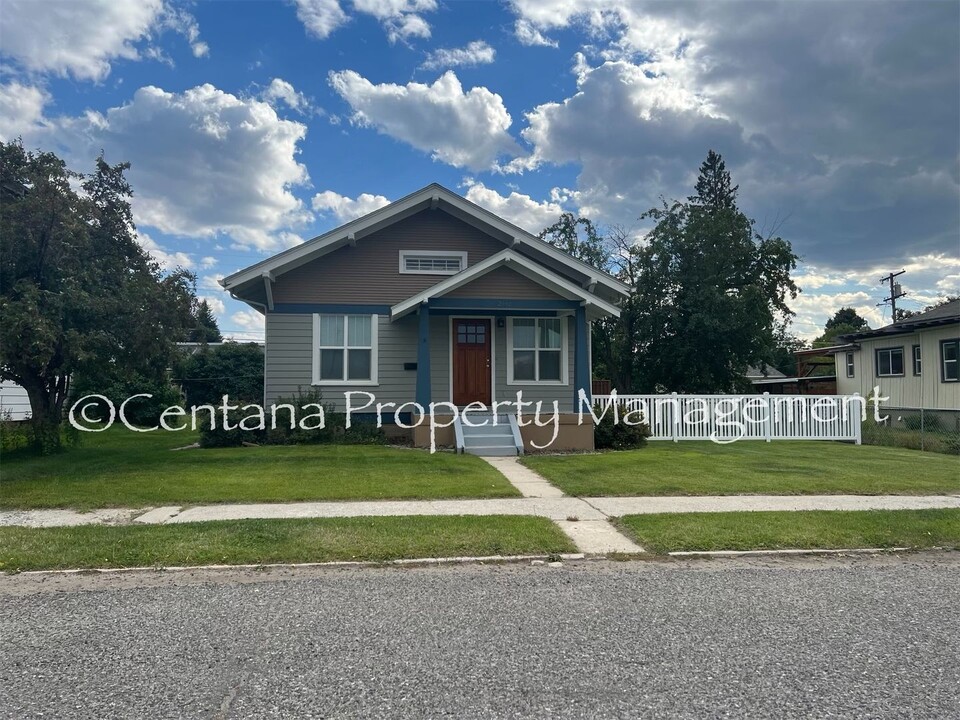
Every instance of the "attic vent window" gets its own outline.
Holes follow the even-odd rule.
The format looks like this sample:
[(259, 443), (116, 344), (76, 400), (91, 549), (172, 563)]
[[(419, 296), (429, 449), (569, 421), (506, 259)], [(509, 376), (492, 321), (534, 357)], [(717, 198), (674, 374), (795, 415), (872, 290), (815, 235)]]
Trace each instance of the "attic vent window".
[(465, 268), (467, 263), (467, 252), (427, 251), (400, 251), (400, 273), (415, 274), (450, 275), (456, 274)]

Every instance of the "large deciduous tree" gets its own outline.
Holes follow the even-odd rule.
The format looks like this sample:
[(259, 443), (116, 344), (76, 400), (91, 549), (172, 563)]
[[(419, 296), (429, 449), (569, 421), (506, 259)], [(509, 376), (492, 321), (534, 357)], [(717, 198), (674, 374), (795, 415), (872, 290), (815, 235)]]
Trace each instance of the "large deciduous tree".
[(661, 390), (695, 393), (736, 391), (743, 388), (746, 367), (770, 361), (785, 319), (793, 315), (786, 298), (794, 298), (799, 290), (789, 275), (798, 262), (789, 242), (777, 236), (762, 236), (754, 231), (754, 223), (737, 207), (737, 191), (720, 155), (711, 150), (701, 168), (695, 193), (684, 202), (664, 203), (641, 216), (657, 223), (636, 251), (635, 288), (637, 355), (638, 362), (635, 386), (646, 391)]
[(92, 383), (96, 378), (160, 377), (169, 366), (175, 341), (183, 339), (194, 309), (193, 276), (182, 269), (165, 275), (137, 242), (129, 201), (132, 193), (124, 174), (129, 164), (109, 165), (101, 155), (92, 174), (85, 176), (70, 170), (54, 153), (25, 151), (20, 142), (0, 143), (0, 238), (0, 377), (23, 385), (30, 398), (34, 446), (43, 452), (60, 448), (60, 425), (72, 378), (80, 375)]

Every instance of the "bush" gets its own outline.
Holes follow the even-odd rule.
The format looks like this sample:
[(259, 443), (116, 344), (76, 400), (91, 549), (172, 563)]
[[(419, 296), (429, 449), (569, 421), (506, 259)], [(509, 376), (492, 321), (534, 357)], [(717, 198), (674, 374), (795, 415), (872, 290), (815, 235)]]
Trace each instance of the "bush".
[[(628, 425), (622, 421), (628, 411), (626, 407), (622, 405), (617, 408), (620, 422), (614, 422), (614, 415), (611, 408), (595, 426), (595, 449), (629, 450), (643, 447), (651, 433), (648, 424)], [(603, 408), (595, 405), (594, 414), (599, 416)]]
[[(164, 378), (148, 378), (139, 374), (134, 374), (124, 379), (114, 378), (102, 385), (98, 385), (88, 378), (79, 379), (71, 391), (70, 406), (81, 398), (91, 394), (102, 395), (109, 399), (118, 413), (121, 404), (131, 396), (144, 393), (151, 394), (150, 398), (137, 398), (129, 403), (125, 410), (126, 419), (135, 426), (150, 427), (158, 424), (161, 413), (168, 407), (181, 404), (182, 400), (180, 393)], [(94, 402), (95, 407), (88, 410), (89, 416), (106, 420), (110, 414), (109, 406), (102, 402)]]
[(204, 347), (198, 352), (183, 359), (175, 370), (184, 393), (187, 406), (194, 406), (219, 403), (224, 395), (229, 396), (231, 404), (262, 403), (264, 389), (263, 374), (264, 355), (261, 346), (251, 343), (227, 342), (217, 347)]
[(26, 447), (31, 443), (31, 436), (29, 432), (29, 421), (14, 421), (9, 410), (0, 417), (0, 451), (6, 453)]

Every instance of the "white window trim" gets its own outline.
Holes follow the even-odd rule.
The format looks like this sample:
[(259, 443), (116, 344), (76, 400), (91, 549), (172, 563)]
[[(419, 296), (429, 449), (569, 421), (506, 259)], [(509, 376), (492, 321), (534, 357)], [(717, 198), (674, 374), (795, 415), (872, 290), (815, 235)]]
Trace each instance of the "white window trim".
[[(445, 275), (454, 275), (466, 269), (467, 267), (467, 251), (411, 250), (399, 250), (399, 273), (404, 274)], [(455, 257), (460, 259), (460, 269), (456, 271), (444, 270), (446, 271), (424, 270), (410, 270), (406, 268), (406, 258), (410, 256), (443, 257), (451, 258)]]
[[(516, 386), (569, 386), (569, 371), (568, 362), (569, 358), (568, 331), (569, 320), (567, 316), (559, 316), (555, 318), (545, 317), (512, 316), (507, 318), (506, 328), (507, 342), (507, 356), (506, 360), (507, 370), (507, 385)], [(561, 328), (560, 367), (561, 381), (551, 380), (514, 380), (513, 339), (513, 322), (518, 319), (525, 320), (538, 320), (559, 319)], [(539, 369), (538, 347), (535, 351), (535, 366), (537, 374)], [(535, 337), (539, 339), (539, 332), (538, 327)]]
[[(338, 316), (345, 318), (352, 316), (366, 316), (360, 313), (313, 313), (312, 349), (312, 386), (355, 386), (359, 387), (378, 386), (378, 324), (379, 316), (375, 314), (369, 316), (371, 320), (371, 378), (367, 380), (321, 380), (320, 375), (320, 352), (321, 348), (319, 344), (320, 326), (321, 315)], [(349, 329), (345, 319), (344, 328), (344, 350), (350, 350), (347, 346)], [(344, 373), (346, 374), (348, 360), (345, 353), (344, 360)], [(337, 349), (325, 347), (324, 349)]]
[(845, 356), (846, 378), (855, 378), (855, 362), (854, 353), (850, 352), (846, 352)]
[[(940, 351), (941, 377), (940, 378), (941, 383), (955, 383), (960, 382), (960, 341), (949, 339), (939, 341)], [(947, 359), (944, 351), (947, 345), (957, 343), (957, 358), (952, 360)], [(947, 378), (946, 373), (947, 363), (952, 363), (958, 370), (958, 378)]]

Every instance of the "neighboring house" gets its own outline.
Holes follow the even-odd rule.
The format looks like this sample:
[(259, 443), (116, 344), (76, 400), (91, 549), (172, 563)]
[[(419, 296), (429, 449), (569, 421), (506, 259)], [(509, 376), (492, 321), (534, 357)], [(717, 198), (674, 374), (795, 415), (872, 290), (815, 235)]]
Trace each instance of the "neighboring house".
[(879, 386), (881, 395), (888, 398), (882, 406), (895, 410), (924, 409), (946, 411), (955, 418), (960, 417), (960, 300), (954, 300), (931, 310), (881, 328), (842, 336), (841, 340), (848, 344), (828, 349), (835, 359), (838, 390), (840, 394), (858, 393), (864, 396), (871, 395), (874, 386)]
[(20, 421), (31, 418), (31, 408), (27, 391), (22, 387), (11, 381), (0, 381), (0, 420), (7, 419)]
[[(580, 390), (591, 396), (590, 332), (593, 319), (619, 315), (618, 302), (629, 294), (629, 287), (435, 183), (383, 208), (223, 279), (222, 284), (231, 294), (265, 314), (265, 405), (315, 386), (342, 411), (346, 390), (373, 392), (378, 403), (417, 403), (426, 409), (431, 402), (448, 401), (460, 407), (473, 403), (515, 402), (519, 390), (525, 401), (543, 401), (546, 413), (557, 400), (562, 417), (559, 437), (551, 448), (593, 448), (593, 427), (576, 425), (576, 399)], [(530, 427), (519, 430), (526, 444), (549, 438), (552, 429)], [(415, 445), (429, 442), (425, 427), (412, 432)], [(453, 427), (437, 438), (443, 444), (454, 445)]]

